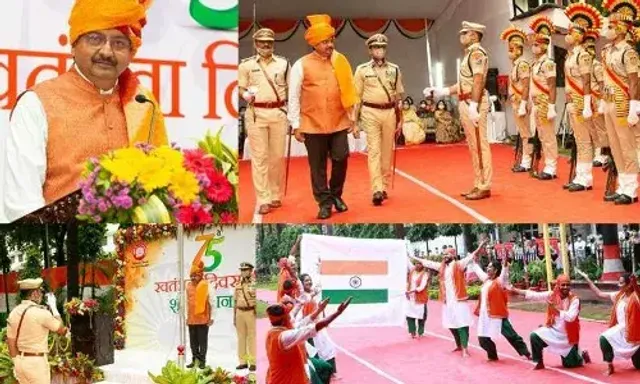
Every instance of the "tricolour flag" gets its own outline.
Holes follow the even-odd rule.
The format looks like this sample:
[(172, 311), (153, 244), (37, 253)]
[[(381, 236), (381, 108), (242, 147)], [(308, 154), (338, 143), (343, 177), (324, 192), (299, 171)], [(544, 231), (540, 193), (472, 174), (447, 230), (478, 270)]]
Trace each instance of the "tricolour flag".
[(389, 293), (387, 280), (389, 269), (387, 260), (326, 260), (321, 262), (320, 267), (320, 272), (323, 289), (322, 294), (323, 299), (330, 298), (330, 303), (335, 304), (339, 303), (352, 296), (352, 304), (376, 304), (387, 303), (389, 299)]

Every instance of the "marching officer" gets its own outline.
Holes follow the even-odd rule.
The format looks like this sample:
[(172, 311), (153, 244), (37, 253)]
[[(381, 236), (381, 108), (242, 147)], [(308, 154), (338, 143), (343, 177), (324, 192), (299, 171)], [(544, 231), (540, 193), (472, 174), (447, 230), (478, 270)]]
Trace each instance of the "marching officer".
[(375, 34), (366, 41), (371, 60), (357, 67), (354, 75), (356, 90), (361, 101), (359, 109), (359, 128), (365, 131), (367, 139), (368, 153), (368, 165), (373, 196), (372, 202), (376, 206), (380, 206), (384, 200), (388, 198), (388, 192), (392, 169), (392, 158), (395, 136), (401, 131), (402, 123), (400, 108), (404, 92), (401, 72), (398, 66), (386, 60), (388, 40), (384, 34)]
[[(240, 283), (235, 287), (234, 296), (234, 301), (235, 305), (234, 312), (234, 327), (235, 325), (238, 341), (238, 358), (241, 364), (236, 368), (239, 370), (249, 368), (250, 371), (255, 371), (256, 368), (254, 360), (256, 356), (256, 295), (255, 282), (252, 276), (254, 266), (247, 262), (240, 263), (241, 279)], [(248, 366), (248, 360), (252, 361)]]
[(55, 296), (51, 293), (46, 295), (46, 306), (40, 305), (44, 297), (43, 282), (42, 278), (21, 280), (17, 283), (25, 299), (11, 311), (8, 320), (7, 334), (9, 353), (14, 363), (14, 374), (20, 384), (51, 384), (51, 377), (47, 354), (48, 350), (48, 336), (50, 331), (63, 336), (67, 333), (67, 329), (64, 325), (57, 309)]
[(267, 28), (262, 28), (253, 35), (257, 55), (242, 60), (238, 68), (238, 80), (239, 92), (248, 105), (245, 115), (245, 126), (251, 154), (252, 174), (253, 182), (259, 208), (258, 213), (262, 215), (268, 214), (271, 210), (282, 206), (284, 170), (284, 157), (288, 127), (287, 114), (286, 110), (288, 89), (288, 77), (290, 65), (287, 59), (274, 54), (274, 32)]
[(465, 49), (465, 55), (460, 65), (458, 84), (445, 88), (426, 88), (424, 92), (426, 97), (431, 94), (438, 98), (451, 95), (457, 95), (458, 99), (461, 119), (471, 156), (474, 170), (474, 189), (461, 195), (468, 200), (479, 200), (489, 198), (491, 194), (491, 186), (493, 173), (492, 166), (492, 156), (488, 140), (487, 129), (488, 115), (490, 108), (489, 95), (485, 88), (489, 64), (488, 52), (481, 46), (481, 41), (486, 30), (484, 25), (464, 21), (459, 32), (460, 42)]

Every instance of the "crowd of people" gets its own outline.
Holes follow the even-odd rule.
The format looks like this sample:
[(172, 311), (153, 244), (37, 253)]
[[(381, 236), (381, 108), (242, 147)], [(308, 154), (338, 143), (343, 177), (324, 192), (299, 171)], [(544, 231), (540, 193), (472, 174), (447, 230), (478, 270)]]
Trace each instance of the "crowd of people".
[(459, 142), (464, 138), (464, 135), (458, 118), (454, 115), (454, 111), (450, 105), (444, 100), (440, 100), (436, 103), (434, 99), (430, 97), (425, 98), (419, 102), (417, 107), (411, 97), (406, 97), (403, 101), (403, 107), (402, 111), (403, 119), (402, 131), (397, 138), (397, 145), (414, 145), (421, 144), (425, 142), (434, 142), (438, 144), (449, 144)]

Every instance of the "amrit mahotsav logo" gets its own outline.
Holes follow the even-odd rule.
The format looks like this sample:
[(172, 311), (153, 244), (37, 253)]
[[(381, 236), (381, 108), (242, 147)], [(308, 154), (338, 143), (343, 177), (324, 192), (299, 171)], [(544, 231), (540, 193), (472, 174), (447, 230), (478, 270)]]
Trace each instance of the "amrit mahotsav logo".
[(215, 247), (224, 242), (224, 236), (204, 235), (196, 237), (196, 241), (204, 241), (198, 253), (202, 253), (202, 259), (205, 267), (204, 272), (212, 272), (218, 268), (221, 264), (223, 259), (223, 254)]
[[(227, 9), (215, 9), (203, 3), (203, 0), (190, 0), (190, 5), (189, 9), (190, 15), (197, 23), (206, 28), (220, 30), (230, 30), (237, 29), (239, 24), (239, 8), (238, 1), (235, 1), (235, 5)], [(228, 1), (223, 1), (223, 3), (228, 3)]]

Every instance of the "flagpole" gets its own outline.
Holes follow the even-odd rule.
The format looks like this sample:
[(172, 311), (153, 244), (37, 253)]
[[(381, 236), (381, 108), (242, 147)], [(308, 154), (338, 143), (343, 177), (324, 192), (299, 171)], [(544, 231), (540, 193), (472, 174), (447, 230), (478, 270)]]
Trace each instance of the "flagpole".
[(429, 87), (433, 87), (434, 82), (433, 80), (432, 65), (430, 45), (428, 32), (429, 28), (429, 20), (425, 18), (425, 41), (426, 49), (427, 63), (428, 79), (428, 83)]
[[(178, 224), (177, 229), (178, 255), (178, 260), (179, 290), (179, 311), (180, 342), (179, 346), (186, 347), (186, 333), (185, 302), (185, 280), (184, 271), (185, 267), (184, 262), (184, 228), (182, 224)], [(185, 362), (185, 356), (183, 352), (178, 358), (178, 363), (180, 368), (184, 368)]]
[(546, 267), (547, 275), (547, 280), (548, 290), (551, 291), (551, 282), (553, 279), (553, 270), (552, 265), (550, 245), (549, 230), (549, 225), (545, 223), (542, 225), (543, 229), (544, 250), (545, 256)]

